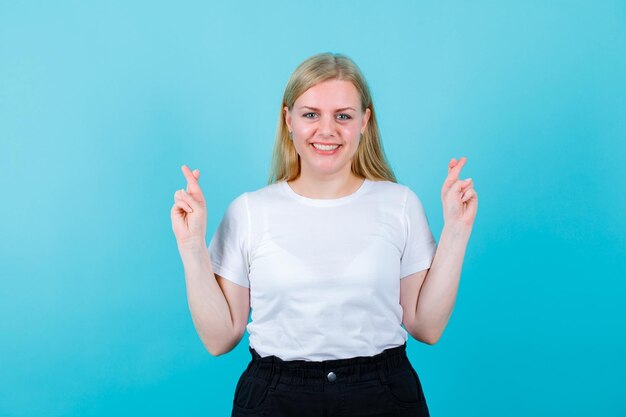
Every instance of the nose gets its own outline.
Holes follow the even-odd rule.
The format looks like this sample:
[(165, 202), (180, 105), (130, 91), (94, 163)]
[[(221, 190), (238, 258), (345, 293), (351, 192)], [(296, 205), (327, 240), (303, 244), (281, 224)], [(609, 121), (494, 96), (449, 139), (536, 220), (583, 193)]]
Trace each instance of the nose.
[(335, 120), (333, 116), (325, 116), (327, 117), (322, 117), (320, 121), (319, 132), (323, 137), (326, 137), (333, 136), (335, 131)]

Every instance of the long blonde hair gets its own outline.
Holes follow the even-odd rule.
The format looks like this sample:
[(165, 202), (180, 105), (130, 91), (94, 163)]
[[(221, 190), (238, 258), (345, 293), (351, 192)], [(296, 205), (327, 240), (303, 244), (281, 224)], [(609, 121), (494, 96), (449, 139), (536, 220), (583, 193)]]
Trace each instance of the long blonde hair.
[(284, 180), (289, 181), (297, 178), (300, 174), (300, 160), (293, 143), (290, 139), (284, 111), (285, 105), (291, 111), (297, 98), (310, 88), (319, 83), (330, 80), (341, 80), (350, 81), (356, 88), (360, 95), (363, 111), (369, 108), (371, 112), (369, 120), (352, 161), (351, 168), (352, 173), (359, 177), (363, 177), (372, 180), (385, 180), (396, 182), (395, 176), (385, 157), (381, 142), (372, 99), (368, 86), (360, 70), (354, 62), (344, 54), (322, 53), (308, 58), (298, 66), (291, 76), (286, 86), (279, 114), (279, 118), (272, 159), (268, 184)]

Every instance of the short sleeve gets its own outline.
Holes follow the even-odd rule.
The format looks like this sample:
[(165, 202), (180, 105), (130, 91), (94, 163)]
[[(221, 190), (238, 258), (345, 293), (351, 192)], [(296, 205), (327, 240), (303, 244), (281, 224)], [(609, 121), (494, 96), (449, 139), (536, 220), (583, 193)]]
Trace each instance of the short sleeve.
[(209, 249), (213, 271), (224, 278), (241, 286), (249, 288), (249, 253), (248, 249), (249, 233), (249, 218), (248, 203), (246, 194), (244, 193), (231, 202), (226, 211), (224, 216), (210, 242)]
[(416, 272), (429, 268), (435, 255), (437, 245), (429, 226), (426, 214), (420, 200), (414, 192), (407, 187), (403, 216), (405, 235), (405, 243), (401, 258), (401, 279)]

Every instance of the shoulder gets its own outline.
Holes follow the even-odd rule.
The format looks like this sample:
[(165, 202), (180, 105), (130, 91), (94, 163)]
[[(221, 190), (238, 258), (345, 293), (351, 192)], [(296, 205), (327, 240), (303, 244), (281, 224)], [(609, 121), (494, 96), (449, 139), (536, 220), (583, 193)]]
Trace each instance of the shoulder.
[(254, 190), (243, 192), (233, 199), (229, 206), (236, 211), (250, 210), (250, 207), (257, 208), (266, 204), (269, 204), (277, 201), (277, 199), (283, 196), (281, 183), (274, 183)]
[(415, 192), (408, 186), (403, 184), (386, 181), (372, 181), (374, 190), (373, 194), (377, 196), (377, 201), (383, 201), (395, 207), (404, 215), (412, 215), (416, 212), (421, 212), (424, 210), (421, 200)]
[(373, 193), (393, 199), (395, 201), (399, 200), (404, 201), (409, 197), (409, 194), (416, 196), (414, 192), (406, 185), (385, 180), (379, 181), (374, 181), (372, 180), (370, 181)]
[(249, 204), (261, 204), (274, 201), (278, 198), (282, 197), (284, 194), (282, 191), (282, 182), (278, 182), (267, 185), (254, 190), (243, 193), (242, 196), (245, 196)]

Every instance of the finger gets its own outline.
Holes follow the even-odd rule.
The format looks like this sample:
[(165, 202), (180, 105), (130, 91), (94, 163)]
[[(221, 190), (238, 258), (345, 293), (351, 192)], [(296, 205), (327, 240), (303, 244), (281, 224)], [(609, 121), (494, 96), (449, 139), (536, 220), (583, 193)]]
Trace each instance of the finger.
[[(199, 179), (200, 173), (199, 169), (195, 169), (197, 170), (192, 171), (192, 173), (196, 180), (197, 182)], [(187, 187), (187, 192), (189, 192), (189, 184)]]
[(184, 198), (186, 191), (183, 189), (178, 189), (174, 194), (174, 200), (177, 201), (185, 201), (185, 198)]
[(468, 189), (464, 194), (461, 201), (464, 202), (466, 202), (471, 199), (477, 197), (477, 194), (475, 190), (473, 189)]
[(185, 177), (189, 184), (197, 184), (197, 179), (191, 171), (186, 165), (182, 165), (181, 169)]
[(459, 161), (454, 163), (454, 164), (451, 168), (448, 177), (451, 178), (458, 179), (458, 176), (462, 168), (465, 164), (467, 160), (467, 158), (466, 157), (462, 157), (458, 160)]
[(190, 214), (192, 209), (189, 207), (184, 205), (187, 204), (179, 200), (175, 202), (172, 206), (171, 211), (171, 216), (172, 220), (177, 219), (183, 216), (183, 212), (185, 214)]
[(201, 209), (201, 205), (188, 193), (187, 193), (184, 189), (180, 190), (179, 189), (178, 198), (186, 203), (192, 208), (195, 210), (199, 210)]
[(187, 180), (187, 192), (196, 200), (202, 202), (204, 201), (204, 197), (200, 186), (198, 180), (200, 173), (198, 169), (193, 172), (197, 171), (197, 178), (185, 164), (181, 168), (183, 174)]
[(177, 200), (174, 204), (175, 209), (180, 211), (181, 210), (185, 211), (187, 213), (193, 213), (193, 210), (185, 201), (181, 200)]
[(457, 158), (452, 158), (450, 162), (449, 163), (448, 168), (448, 172), (459, 162), (455, 159)]
[(466, 201), (477, 196), (476, 190), (472, 188), (466, 191), (465, 192), (462, 200), (465, 201)]
[(460, 158), (460, 159), (457, 164), (452, 167), (449, 171), (448, 175), (444, 183), (444, 187), (449, 187), (453, 185), (456, 180), (457, 180), (461, 170), (465, 164), (467, 160), (467, 158), (465, 157)]
[(190, 208), (192, 213), (195, 210), (199, 210), (198, 204), (193, 198), (189, 196), (184, 189), (180, 189), (182, 190), (177, 190), (175, 194), (175, 202), (179, 202), (182, 203)]
[(467, 180), (455, 180), (448, 188), (444, 190), (444, 193), (448, 193), (450, 192), (454, 194), (459, 194), (463, 192), (468, 188), (472, 186), (472, 183), (471, 178)]
[(460, 180), (461, 184), (461, 189), (464, 190), (465, 190), (474, 186), (472, 178), (468, 178), (464, 180)]

